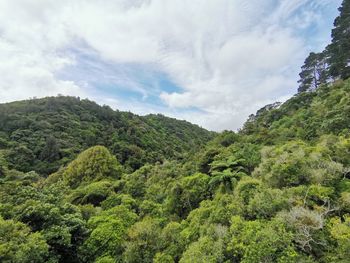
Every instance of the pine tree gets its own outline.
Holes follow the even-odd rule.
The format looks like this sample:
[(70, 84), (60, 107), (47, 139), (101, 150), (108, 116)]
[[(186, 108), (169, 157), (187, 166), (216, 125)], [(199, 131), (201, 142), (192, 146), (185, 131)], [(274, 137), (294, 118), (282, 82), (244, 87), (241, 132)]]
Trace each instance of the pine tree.
[(332, 31), (332, 42), (327, 48), (330, 55), (329, 58), (329, 62), (330, 66), (329, 71), (330, 75), (335, 79), (345, 79), (350, 77), (350, 0), (344, 0), (340, 8), (339, 7), (340, 14), (335, 20), (334, 24), (334, 28)]

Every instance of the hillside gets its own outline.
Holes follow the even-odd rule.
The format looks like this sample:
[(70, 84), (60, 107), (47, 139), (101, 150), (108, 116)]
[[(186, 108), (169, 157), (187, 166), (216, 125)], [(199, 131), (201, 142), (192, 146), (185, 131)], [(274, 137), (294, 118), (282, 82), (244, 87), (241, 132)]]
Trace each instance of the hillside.
[[(6, 238), (0, 239), (0, 244), (6, 244), (1, 260), (7, 262), (190, 262), (345, 262), (349, 259), (350, 207), (350, 147), (348, 110), (350, 80), (322, 86), (317, 91), (298, 94), (283, 104), (276, 107), (267, 106), (251, 117), (240, 133), (226, 132), (217, 135), (203, 147), (183, 160), (173, 160), (155, 164), (147, 164), (133, 172), (128, 169), (127, 163), (121, 164), (119, 157), (103, 146), (93, 146), (82, 152), (70, 163), (45, 179), (34, 172), (24, 173), (14, 170), (4, 158), (0, 158), (0, 231), (6, 231)], [(6, 123), (30, 128), (38, 137), (41, 133), (30, 125), (24, 126), (34, 117), (51, 119), (55, 115), (47, 110), (45, 114), (33, 109), (44, 107), (37, 102), (74, 100), (74, 111), (66, 105), (60, 115), (77, 118), (73, 131), (83, 132), (78, 124), (102, 126), (107, 121), (97, 115), (103, 109), (113, 115), (108, 117), (117, 123), (141, 123), (147, 127), (162, 127), (164, 133), (174, 125), (180, 124), (190, 128), (189, 124), (158, 116), (139, 117), (128, 113), (119, 113), (96, 105), (96, 111), (86, 111), (92, 120), (79, 122), (76, 112), (80, 112), (85, 107), (77, 107), (77, 99), (69, 98), (34, 100), (34, 107), (25, 115), (23, 111), (30, 102), (18, 102), (1, 106), (8, 109)], [(16, 111), (16, 122), (8, 121)], [(20, 130), (29, 136), (31, 132), (24, 129)], [(19, 116), (21, 105), (26, 105)], [(8, 145), (6, 140), (2, 140), (2, 145)], [(134, 125), (134, 132), (141, 127)], [(89, 146), (74, 144), (82, 148)], [(126, 115), (134, 117), (129, 121)]]
[(324, 84), (314, 91), (301, 93), (296, 95), (281, 105), (280, 104), (268, 105), (258, 111), (255, 115), (251, 115), (241, 131), (242, 134), (252, 137), (252, 141), (266, 144), (281, 143), (287, 140), (299, 139), (308, 141), (312, 141), (324, 134), (343, 135), (348, 135), (350, 131), (350, 80), (338, 81), (333, 84)]
[(34, 99), (4, 104), (0, 104), (0, 149), (3, 149), (11, 168), (26, 172), (33, 170), (42, 174), (48, 174), (55, 171), (61, 166), (74, 159), (78, 153), (94, 145), (105, 145), (129, 170), (134, 170), (146, 163), (153, 163), (167, 159), (177, 159), (182, 158), (190, 151), (194, 151), (202, 146), (213, 137), (213, 133), (185, 121), (181, 121), (160, 115), (138, 116), (128, 112), (113, 111), (109, 106), (100, 106), (92, 101), (71, 97), (60, 97)]
[(332, 34), (332, 43), (320, 54), (311, 53), (302, 68), (299, 92), (285, 102), (268, 105), (252, 114), (239, 132), (227, 131), (216, 134), (184, 121), (180, 121), (160, 115), (137, 116), (131, 113), (115, 111), (106, 106), (102, 107), (91, 101), (70, 97), (56, 97), (15, 102), (0, 105), (0, 262), (41, 263), (217, 263), (296, 263), (348, 263), (350, 258), (350, 91), (349, 66), (350, 0), (344, 0)]

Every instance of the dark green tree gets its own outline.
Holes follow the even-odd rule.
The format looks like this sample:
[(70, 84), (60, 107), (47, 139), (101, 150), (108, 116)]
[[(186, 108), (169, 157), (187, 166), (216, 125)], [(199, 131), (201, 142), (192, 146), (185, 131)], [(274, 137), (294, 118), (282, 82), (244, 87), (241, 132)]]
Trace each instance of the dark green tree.
[(318, 53), (311, 52), (305, 61), (301, 69), (303, 69), (299, 75), (301, 79), (297, 82), (301, 84), (300, 85), (298, 91), (299, 92), (310, 91), (318, 88), (320, 84), (326, 83), (327, 79), (327, 64), (325, 59), (326, 55), (326, 52)]
[(43, 161), (53, 162), (60, 159), (60, 151), (59, 146), (55, 137), (51, 136), (50, 136), (46, 139), (46, 143), (42, 151), (41, 150), (40, 159)]
[(332, 42), (327, 48), (330, 54), (329, 58), (329, 62), (330, 66), (329, 71), (330, 75), (335, 79), (339, 78), (344, 79), (350, 77), (350, 0), (343, 0), (341, 7), (339, 8), (340, 14), (335, 20), (334, 24), (334, 28), (332, 31)]

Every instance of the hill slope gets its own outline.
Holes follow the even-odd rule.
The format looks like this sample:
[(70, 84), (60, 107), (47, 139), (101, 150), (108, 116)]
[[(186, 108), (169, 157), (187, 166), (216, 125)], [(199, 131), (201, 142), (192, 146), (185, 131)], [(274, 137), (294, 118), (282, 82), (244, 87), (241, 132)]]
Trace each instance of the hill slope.
[[(350, 247), (349, 238), (350, 226), (350, 142), (348, 110), (350, 80), (323, 87), (314, 92), (301, 93), (278, 107), (267, 106), (249, 119), (241, 133), (224, 132), (216, 136), (202, 148), (181, 160), (174, 160), (145, 165), (133, 172), (128, 167), (128, 159), (122, 166), (108, 148), (101, 146), (93, 146), (79, 154), (72, 162), (46, 178), (42, 178), (34, 172), (22, 173), (8, 167), (6, 160), (0, 157), (0, 232), (6, 232), (6, 239), (0, 239), (0, 245), (5, 245), (0, 259), (16, 262), (148, 262), (178, 262), (182, 263), (205, 262), (348, 262)], [(132, 127), (124, 133), (115, 133), (126, 136), (122, 142), (126, 144), (135, 133), (141, 136), (140, 129), (150, 129), (149, 137), (137, 137), (132, 140), (146, 140), (145, 151), (157, 151), (156, 136), (165, 135), (172, 126), (179, 127), (178, 121), (159, 116), (140, 117), (127, 113), (114, 112), (87, 101), (81, 102), (96, 107), (96, 111), (85, 108), (72, 98), (60, 98), (64, 102), (75, 102), (58, 106), (62, 110), (48, 109), (41, 113), (34, 109), (42, 109), (47, 99), (34, 101), (34, 107), (27, 113), (23, 113), (29, 102), (12, 103), (7, 112), (6, 127), (20, 127), (20, 143), (29, 146), (30, 140), (37, 140), (48, 131), (67, 139), (73, 145), (67, 150), (83, 148), (100, 139), (97, 134), (84, 144), (79, 137), (91, 125), (91, 133), (102, 130), (101, 135), (110, 136), (102, 127), (113, 131), (120, 127)], [(38, 156), (54, 157), (55, 143), (50, 142), (51, 138)], [(1, 140), (9, 148), (15, 143), (18, 132), (12, 131), (10, 140)], [(190, 142), (194, 133), (172, 135)], [(187, 123), (179, 122), (183, 129), (193, 127)], [(3, 129), (3, 136), (10, 134), (10, 130)], [(68, 122), (64, 122), (59, 118), (67, 118)], [(114, 127), (108, 126), (112, 119)], [(47, 158), (42, 163), (51, 163)]]
[(299, 93), (281, 105), (279, 104), (265, 106), (265, 107), (258, 111), (256, 115), (251, 115), (249, 120), (245, 124), (240, 134), (242, 134), (254, 137), (254, 141), (267, 144), (282, 142), (287, 140), (300, 139), (310, 141), (317, 139), (323, 134), (346, 135), (350, 133), (350, 79), (343, 81), (338, 81), (333, 84), (322, 85), (315, 91)]
[[(68, 97), (49, 98), (17, 102), (0, 105), (0, 219), (0, 262), (140, 263), (264, 262), (349, 263), (350, 252), (350, 80), (333, 80), (349, 76), (349, 34), (350, 0), (344, 0), (341, 9), (341, 19), (336, 19), (332, 43), (326, 51), (314, 57), (317, 61), (307, 59), (302, 71), (300, 93), (286, 102), (266, 106), (250, 117), (240, 132), (236, 133), (227, 131), (216, 135), (191, 124), (158, 115), (140, 117), (130, 113), (114, 111), (107, 107), (101, 107), (91, 101)], [(321, 75), (314, 74), (319, 66), (331, 63)], [(45, 178), (29, 170), (33, 169), (43, 174), (55, 171)]]
[(152, 163), (166, 159), (182, 158), (188, 151), (198, 149), (213, 137), (213, 133), (185, 121), (181, 121), (160, 115), (139, 116), (126, 112), (114, 111), (107, 106), (100, 106), (91, 101), (72, 97), (48, 97), (48, 98), (20, 101), (0, 105), (0, 149), (6, 149), (6, 155), (11, 167), (26, 172), (32, 170), (45, 174), (55, 171), (62, 165), (70, 161), (83, 150), (94, 145), (104, 145), (129, 169), (134, 170), (148, 162)]

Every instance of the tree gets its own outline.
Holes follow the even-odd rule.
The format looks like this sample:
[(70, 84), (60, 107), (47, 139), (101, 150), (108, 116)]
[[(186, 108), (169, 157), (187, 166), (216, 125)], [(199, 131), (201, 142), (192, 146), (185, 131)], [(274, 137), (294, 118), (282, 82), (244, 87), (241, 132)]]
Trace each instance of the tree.
[(329, 71), (331, 76), (336, 79), (338, 78), (345, 79), (350, 77), (350, 22), (350, 0), (344, 0), (340, 8), (339, 7), (340, 14), (335, 20), (334, 24), (334, 28), (332, 31), (332, 42), (327, 48), (328, 52), (330, 53), (329, 60), (330, 67)]
[(299, 73), (300, 79), (298, 82), (300, 85), (298, 91), (299, 92), (309, 91), (317, 89), (321, 84), (326, 83), (327, 79), (327, 75), (326, 66), (327, 68), (325, 57), (325, 52), (317, 53), (311, 52), (305, 61), (300, 74)]
[(276, 213), (287, 207), (287, 199), (283, 196), (283, 192), (281, 190), (277, 189), (266, 188), (262, 187), (256, 194), (252, 195), (247, 206), (245, 207), (247, 211), (247, 217), (260, 219), (265, 218), (270, 218), (276, 215)]
[(259, 167), (254, 172), (254, 174), (262, 178), (262, 180), (272, 187), (278, 187), (278, 188), (295, 186), (309, 183), (311, 179), (309, 166), (310, 159), (308, 158), (310, 149), (305, 146), (307, 145), (302, 142), (298, 141), (296, 142), (289, 142), (284, 144), (283, 146), (267, 147), (262, 151), (262, 161)]
[(27, 146), (20, 144), (10, 150), (7, 156), (9, 163), (10, 168), (14, 168), (20, 171), (27, 172), (31, 171), (31, 166), (33, 165), (35, 158), (35, 156), (32, 150), (30, 150)]
[(102, 146), (94, 146), (81, 153), (74, 161), (69, 164), (65, 171), (63, 175), (66, 182), (73, 188), (78, 187), (81, 183), (85, 182), (86, 183), (100, 180), (107, 177), (116, 178), (116, 179), (120, 178), (122, 172), (122, 168), (117, 160), (108, 150), (108, 149)]
[(29, 227), (22, 223), (11, 220), (5, 220), (0, 216), (0, 261), (5, 263), (6, 262), (10, 263), (13, 262), (24, 263), (39, 262), (47, 262), (48, 254), (48, 249), (49, 247), (40, 233), (31, 233)]
[[(82, 246), (82, 250), (84, 255), (82, 258), (89, 261), (97, 257), (104, 255), (108, 255), (112, 257), (116, 258), (121, 255), (123, 250), (122, 245), (126, 231), (126, 230), (122, 222), (118, 217), (112, 216), (107, 216), (100, 219), (99, 217), (99, 221), (97, 225), (92, 231), (89, 237)], [(96, 220), (96, 217), (89, 220), (92, 221)]]
[(95, 262), (94, 259), (97, 259), (104, 263), (107, 259), (101, 260), (104, 256), (114, 259), (119, 263), (124, 249), (123, 245), (127, 235), (127, 229), (136, 221), (137, 215), (125, 207), (123, 206), (118, 206), (111, 209), (104, 211), (98, 215), (91, 217), (88, 222), (88, 226), (91, 231), (90, 235), (83, 244), (80, 251), (80, 257), (83, 262)]
[(222, 192), (230, 192), (233, 190), (234, 186), (238, 181), (241, 178), (246, 175), (246, 174), (240, 171), (234, 171), (233, 172), (231, 168), (229, 168), (222, 171), (220, 172), (216, 171), (212, 172), (212, 177), (209, 183), (212, 189), (217, 189), (218, 186), (220, 186)]
[[(50, 259), (57, 261), (63, 259), (67, 262), (74, 262), (77, 255), (77, 248), (80, 246), (86, 235), (86, 230), (85, 223), (78, 208), (71, 204), (64, 202), (67, 187), (57, 184), (44, 187), (38, 187), (39, 182), (30, 183), (30, 179), (36, 175), (30, 174), (23, 174), (23, 179), (17, 177), (12, 181), (6, 181), (0, 185), (0, 213), (6, 218), (11, 218), (27, 225), (33, 232), (40, 233), (50, 247)], [(30, 178), (26, 179), (29, 175)], [(35, 260), (30, 262), (36, 262)]]
[(337, 248), (333, 251), (331, 253), (329, 262), (340, 262), (344, 263), (348, 261), (350, 257), (350, 215), (345, 215), (343, 219), (336, 217), (332, 218), (329, 223), (328, 227), (330, 231), (331, 237), (335, 240), (337, 244)]
[(162, 231), (161, 238), (162, 238), (163, 250), (162, 252), (166, 255), (170, 256), (171, 257), (173, 261), (178, 262), (181, 256), (183, 251), (185, 248), (185, 242), (183, 237), (181, 234), (182, 228), (180, 223), (176, 222), (171, 222), (165, 226)]
[(179, 263), (200, 263), (205, 262), (209, 263), (224, 262), (223, 245), (220, 239), (217, 241), (209, 237), (205, 236), (200, 238), (197, 242), (192, 243), (184, 253)]
[(43, 149), (40, 155), (40, 159), (43, 161), (53, 162), (60, 159), (60, 151), (59, 146), (56, 140), (53, 136), (49, 136), (46, 140), (46, 144)]
[(147, 217), (142, 220), (143, 221), (138, 222), (131, 227), (128, 232), (128, 241), (126, 244), (126, 249), (124, 253), (124, 260), (131, 263), (135, 262), (140, 262), (149, 263), (153, 262), (153, 259), (155, 255), (160, 249), (162, 245), (160, 241), (161, 235), (161, 230), (158, 220)]
[(240, 216), (236, 216), (231, 219), (232, 224), (230, 230), (232, 236), (231, 241), (228, 246), (228, 252), (231, 254), (232, 262), (240, 262), (244, 263), (257, 262), (308, 262), (307, 260), (301, 259), (293, 245), (292, 233), (286, 229), (285, 225), (279, 220), (275, 220), (267, 222), (261, 221), (244, 221)]
[(323, 252), (326, 249), (327, 245), (321, 234), (324, 227), (325, 221), (325, 217), (330, 210), (316, 211), (312, 210), (299, 206), (292, 208), (289, 212), (285, 212), (281, 213), (280, 217), (284, 220), (289, 229), (293, 231), (294, 235), (293, 239), (297, 246), (304, 252), (316, 255)]
[(246, 162), (241, 153), (237, 154), (237, 148), (231, 145), (227, 150), (216, 156), (215, 160), (211, 164), (211, 180), (208, 182), (212, 190), (216, 190), (220, 186), (222, 192), (230, 192), (233, 190), (234, 186), (238, 181), (242, 177), (246, 175), (245, 173), (248, 169), (243, 166)]
[(198, 173), (191, 176), (182, 177), (178, 182), (176, 182), (170, 190), (166, 202), (167, 209), (172, 213), (174, 213), (182, 217), (186, 216), (190, 211), (198, 207), (200, 202), (205, 199), (209, 197), (208, 189), (208, 185), (210, 178), (207, 174)]

